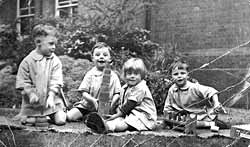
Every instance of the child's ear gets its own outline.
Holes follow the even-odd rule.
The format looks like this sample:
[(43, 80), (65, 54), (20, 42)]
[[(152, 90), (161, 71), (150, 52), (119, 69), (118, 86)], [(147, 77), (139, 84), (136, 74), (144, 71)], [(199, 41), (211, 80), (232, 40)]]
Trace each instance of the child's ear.
[(39, 43), (37, 44), (38, 48), (41, 48), (41, 43)]
[(41, 46), (41, 40), (37, 39), (35, 39), (35, 45), (40, 48)]

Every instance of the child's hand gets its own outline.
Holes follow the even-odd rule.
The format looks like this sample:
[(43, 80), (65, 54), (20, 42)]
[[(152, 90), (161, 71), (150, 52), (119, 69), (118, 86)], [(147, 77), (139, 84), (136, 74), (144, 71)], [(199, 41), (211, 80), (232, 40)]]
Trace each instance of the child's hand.
[(112, 115), (106, 120), (109, 121), (110, 121), (116, 118), (117, 118), (115, 114), (113, 115)]
[(96, 110), (98, 110), (98, 99), (93, 98), (93, 103)]
[(217, 114), (220, 113), (227, 113), (224, 107), (220, 104), (215, 106), (214, 105), (213, 112)]
[(219, 102), (215, 102), (213, 108), (216, 108), (219, 107), (217, 108), (222, 107), (221, 103)]
[(31, 93), (29, 99), (30, 97), (30, 104), (33, 104), (38, 102), (39, 100), (38, 96), (34, 93)]
[(112, 101), (110, 106), (111, 108), (111, 109), (115, 107), (115, 102)]
[(112, 102), (110, 107), (109, 114), (115, 114), (116, 112), (116, 110), (118, 106), (117, 104)]
[(46, 106), (46, 108), (50, 108), (55, 109), (54, 97), (50, 95), (49, 95), (47, 99)]

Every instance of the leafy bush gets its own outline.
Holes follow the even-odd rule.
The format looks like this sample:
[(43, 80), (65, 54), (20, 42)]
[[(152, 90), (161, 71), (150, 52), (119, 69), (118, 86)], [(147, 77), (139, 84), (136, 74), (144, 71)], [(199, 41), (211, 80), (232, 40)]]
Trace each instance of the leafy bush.
[(167, 96), (168, 90), (172, 84), (172, 82), (168, 79), (166, 75), (164, 74), (154, 72), (149, 74), (148, 75), (146, 79), (148, 85), (154, 99), (154, 101), (156, 105), (157, 112), (160, 116), (161, 115), (163, 114), (163, 111), (165, 100)]
[(17, 51), (18, 45), (17, 34), (15, 30), (15, 29), (8, 25), (0, 25), (0, 50), (1, 54), (0, 55), (0, 59), (5, 59), (14, 58), (18, 55)]
[[(13, 65), (13, 67), (16, 67), (21, 61), (31, 50), (35, 48), (35, 46), (33, 40), (31, 36), (27, 36), (27, 37), (21, 39), (18, 35), (15, 28), (7, 25), (0, 25), (0, 52), (1, 52), (0, 56), (0, 60), (4, 60), (8, 62), (9, 65)], [(13, 73), (15, 73), (17, 72), (17, 68), (13, 68)]]
[(12, 74), (13, 70), (15, 70), (12, 66), (8, 64), (4, 64), (4, 66), (0, 71), (0, 80), (1, 78), (0, 85), (0, 106), (3, 107), (20, 107), (21, 101), (21, 96), (16, 93), (15, 86), (16, 76)]
[(63, 88), (65, 95), (69, 101), (70, 102), (70, 106), (74, 103), (80, 100), (81, 100), (81, 94), (77, 92), (77, 90), (80, 85), (81, 81), (82, 81), (85, 74), (85, 73), (93, 67), (93, 64), (87, 60), (85, 59), (75, 59), (71, 57), (65, 56), (60, 56), (60, 59), (63, 65), (64, 86)]

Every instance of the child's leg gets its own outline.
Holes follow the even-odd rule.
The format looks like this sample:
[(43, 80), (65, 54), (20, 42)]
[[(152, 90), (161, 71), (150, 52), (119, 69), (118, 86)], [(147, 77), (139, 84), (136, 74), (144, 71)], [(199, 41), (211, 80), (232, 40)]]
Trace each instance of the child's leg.
[(90, 111), (80, 108), (75, 107), (73, 108), (69, 111), (67, 113), (67, 120), (70, 121), (77, 121), (81, 119), (87, 114), (90, 112)]
[(120, 117), (113, 120), (109, 121), (106, 122), (107, 128), (107, 129), (111, 131), (115, 131), (119, 132), (127, 130), (129, 127), (130, 126), (126, 123), (124, 118)]
[(75, 107), (73, 108), (67, 112), (67, 120), (70, 121), (76, 121), (82, 118), (83, 116), (79, 109)]
[(62, 110), (60, 110), (55, 113), (49, 116), (52, 121), (57, 125), (64, 125), (66, 122), (66, 113)]

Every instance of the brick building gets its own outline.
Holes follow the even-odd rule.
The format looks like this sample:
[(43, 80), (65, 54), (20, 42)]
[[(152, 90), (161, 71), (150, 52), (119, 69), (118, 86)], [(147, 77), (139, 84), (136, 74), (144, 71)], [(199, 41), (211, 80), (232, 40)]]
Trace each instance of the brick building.
[[(136, 19), (138, 19), (137, 24), (151, 31), (151, 38), (162, 45), (166, 45), (169, 43), (175, 44), (179, 50), (183, 51), (199, 49), (226, 48), (235, 46), (249, 39), (250, 31), (250, 8), (249, 1), (245, 0), (205, 0), (201, 1), (193, 0), (155, 0), (157, 1), (147, 0), (153, 4), (143, 10)], [(0, 7), (0, 23), (15, 24), (20, 32), (24, 31), (29, 25), (29, 21), (35, 17), (70, 17), (76, 15), (86, 15), (90, 11), (84, 7), (88, 0), (2, 0)], [(101, 0), (102, 3), (117, 3), (117, 0)], [(129, 3), (137, 4), (129, 0)]]

